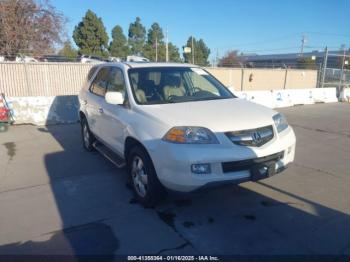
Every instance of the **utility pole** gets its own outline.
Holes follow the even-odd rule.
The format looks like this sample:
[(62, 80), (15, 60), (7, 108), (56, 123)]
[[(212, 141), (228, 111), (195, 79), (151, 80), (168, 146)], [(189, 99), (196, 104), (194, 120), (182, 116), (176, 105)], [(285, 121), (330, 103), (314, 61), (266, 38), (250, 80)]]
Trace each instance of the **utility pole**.
[(169, 60), (169, 56), (168, 43), (168, 30), (166, 27), (166, 62), (170, 61)]
[(155, 59), (157, 63), (158, 60), (158, 40), (156, 35), (156, 41), (155, 46), (156, 52), (156, 56)]
[(328, 48), (326, 45), (325, 51), (325, 55), (323, 61), (323, 68), (322, 77), (321, 88), (325, 87), (324, 86), (325, 78), (327, 63), (328, 57)]
[(307, 41), (306, 37), (303, 33), (301, 43), (300, 56), (303, 57), (304, 48), (305, 44)]
[(192, 45), (191, 49), (192, 55), (192, 64), (194, 64), (194, 50), (195, 52), (194, 47), (194, 39), (192, 34)]
[(217, 50), (216, 55), (216, 63), (215, 64), (217, 68), (219, 61), (219, 51), (217, 47), (217, 49), (216, 52)]

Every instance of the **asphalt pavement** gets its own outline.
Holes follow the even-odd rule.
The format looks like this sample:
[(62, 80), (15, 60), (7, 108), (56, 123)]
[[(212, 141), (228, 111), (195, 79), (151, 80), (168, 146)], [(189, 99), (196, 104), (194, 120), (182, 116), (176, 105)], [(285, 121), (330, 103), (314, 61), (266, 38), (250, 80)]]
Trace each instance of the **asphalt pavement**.
[(12, 126), (5, 132), (0, 133), (0, 254), (103, 254), (112, 256), (116, 254), (217, 254), (326, 254), (339, 255), (350, 254), (350, 105), (345, 103), (331, 103), (278, 109), (285, 115), (296, 132), (297, 142), (295, 163), (281, 174), (256, 183), (250, 182), (187, 195), (171, 195), (155, 208), (146, 209), (135, 202), (132, 192), (126, 185), (126, 174), (124, 169), (118, 169), (98, 153), (88, 153), (82, 149), (79, 124), (47, 126), (40, 127), (28, 125)]

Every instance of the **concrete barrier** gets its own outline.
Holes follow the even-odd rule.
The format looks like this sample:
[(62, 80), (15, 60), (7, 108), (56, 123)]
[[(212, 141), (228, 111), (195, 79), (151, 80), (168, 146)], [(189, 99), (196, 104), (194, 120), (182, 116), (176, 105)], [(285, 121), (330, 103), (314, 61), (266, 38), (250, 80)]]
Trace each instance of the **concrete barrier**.
[(15, 122), (15, 124), (24, 124), (47, 125), (52, 124), (73, 123), (78, 121), (78, 114), (79, 102), (77, 96), (51, 96), (47, 97), (11, 97), (7, 98), (8, 103)]
[(274, 108), (274, 103), (272, 93), (272, 91), (244, 91), (242, 92), (234, 92), (239, 98), (247, 100), (253, 102), (263, 105), (267, 107)]
[(350, 88), (344, 88), (340, 94), (340, 99), (341, 101), (345, 101), (350, 102)]
[(292, 106), (297, 105), (305, 105), (317, 103), (325, 103), (338, 102), (336, 94), (336, 88), (322, 88), (317, 89), (296, 89), (282, 90), (260, 91), (234, 91), (233, 93), (240, 98), (266, 106), (272, 108), (276, 108)]
[[(41, 125), (65, 123), (73, 123), (78, 121), (78, 114), (79, 102), (77, 96), (72, 95), (70, 96), (49, 96), (45, 97), (41, 96), (37, 97), (8, 97), (7, 100), (14, 118), (16, 124), (30, 124)], [(336, 88), (324, 88), (322, 89), (300, 89), (261, 91), (234, 91), (233, 93), (237, 95), (240, 98), (272, 108), (286, 107), (301, 104), (305, 105), (320, 102), (328, 103), (331, 102), (337, 102), (336, 92)]]

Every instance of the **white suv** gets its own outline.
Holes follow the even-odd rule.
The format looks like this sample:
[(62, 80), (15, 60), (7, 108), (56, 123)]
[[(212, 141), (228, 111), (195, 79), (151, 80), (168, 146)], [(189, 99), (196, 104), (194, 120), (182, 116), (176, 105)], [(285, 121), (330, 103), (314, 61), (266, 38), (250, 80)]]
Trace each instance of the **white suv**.
[(88, 151), (96, 149), (101, 152), (119, 167), (125, 164), (137, 199), (145, 205), (155, 204), (163, 195), (166, 189), (175, 191), (188, 192), (207, 186), (224, 183), (237, 183), (250, 180), (254, 181), (274, 175), (282, 170), (294, 160), (296, 138), (293, 131), (281, 114), (262, 106), (237, 98), (215, 78), (203, 69), (194, 65), (165, 63), (134, 63), (124, 62), (95, 65), (89, 72), (86, 83), (79, 94), (83, 144)]

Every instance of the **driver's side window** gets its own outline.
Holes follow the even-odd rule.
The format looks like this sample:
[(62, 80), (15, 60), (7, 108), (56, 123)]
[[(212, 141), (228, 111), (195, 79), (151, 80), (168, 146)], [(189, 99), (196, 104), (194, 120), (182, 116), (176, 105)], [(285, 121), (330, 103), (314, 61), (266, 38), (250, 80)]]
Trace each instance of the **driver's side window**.
[(107, 91), (108, 92), (120, 92), (124, 94), (125, 92), (125, 83), (123, 74), (122, 70), (116, 67), (112, 67), (110, 70), (108, 78)]

